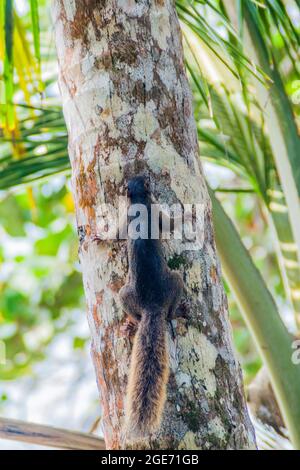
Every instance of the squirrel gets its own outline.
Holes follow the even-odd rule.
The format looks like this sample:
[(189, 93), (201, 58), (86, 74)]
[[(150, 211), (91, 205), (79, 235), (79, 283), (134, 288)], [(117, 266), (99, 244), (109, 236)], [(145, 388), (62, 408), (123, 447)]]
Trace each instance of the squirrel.
[(147, 222), (148, 238), (128, 238), (128, 255), (129, 267), (126, 285), (121, 288), (119, 295), (122, 307), (126, 314), (134, 318), (138, 325), (134, 339), (129, 373), (125, 411), (125, 432), (127, 437), (137, 439), (146, 437), (157, 431), (160, 425), (166, 397), (166, 392), (169, 374), (169, 356), (167, 344), (167, 321), (174, 317), (183, 291), (183, 280), (179, 274), (170, 270), (163, 256), (161, 239), (151, 239), (151, 196), (145, 176), (137, 176), (128, 181), (127, 194), (130, 204), (143, 204), (147, 209)]

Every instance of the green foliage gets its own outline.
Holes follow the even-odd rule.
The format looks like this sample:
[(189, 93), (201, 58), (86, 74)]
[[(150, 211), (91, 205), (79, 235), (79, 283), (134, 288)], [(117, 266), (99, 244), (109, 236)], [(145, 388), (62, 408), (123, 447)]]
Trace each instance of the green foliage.
[(39, 65), (40, 65), (41, 58), (40, 49), (40, 33), (39, 18), (38, 5), (38, 1), (36, 0), (30, 0), (31, 15), (32, 21), (32, 28), (34, 40), (34, 44), (35, 56), (37, 60)]
[[(232, 73), (235, 77), (239, 78), (239, 67), (243, 67), (260, 80), (264, 82), (266, 77), (261, 70), (253, 68), (253, 65), (246, 55), (243, 53), (240, 41), (236, 32), (226, 17), (213, 1), (195, 1), (177, 0), (176, 4), (178, 10), (178, 14), (183, 23), (189, 27), (213, 53)], [(207, 19), (205, 12), (205, 5), (213, 12), (220, 23), (220, 25), (224, 26), (230, 31), (231, 35), (235, 37), (236, 41), (231, 41), (222, 34), (218, 28), (213, 28)]]
[[(25, 190), (6, 197), (0, 205), (1, 231), (1, 238), (4, 242), (1, 251), (0, 306), (0, 339), (4, 341), (6, 346), (7, 364), (0, 367), (0, 379), (6, 380), (30, 373), (35, 362), (44, 358), (47, 345), (59, 331), (67, 332), (72, 320), (72, 310), (84, 309), (83, 293), (81, 276), (76, 265), (77, 251), (77, 237), (75, 233), (71, 198), (63, 177), (55, 184), (41, 184), (33, 188), (32, 192)], [(84, 339), (75, 337), (73, 347), (82, 348)]]
[(9, 129), (12, 129), (14, 126), (14, 116), (12, 103), (13, 101), (13, 71), (14, 67), (13, 60), (13, 27), (14, 23), (13, 16), (12, 0), (4, 0), (4, 6), (5, 10), (4, 17), (5, 43), (4, 70), (5, 94), (5, 101), (7, 105), (7, 124)]
[[(21, 91), (25, 102), (30, 105), (35, 93), (43, 91), (41, 76), (41, 66), (40, 29), (39, 21), (38, 2), (35, 0), (30, 0), (30, 14), (29, 12), (21, 17), (17, 10), (18, 5), (16, 1), (12, 0), (2, 0), (0, 7), (0, 71), (0, 114), (0, 130), (9, 137), (14, 138), (18, 138), (18, 120), (17, 111), (14, 104), (15, 96), (16, 92)], [(31, 31), (28, 28), (27, 18), (31, 14)], [(31, 32), (33, 39), (31, 39)]]
[[(251, 11), (256, 33), (256, 46), (263, 45), (258, 55), (264, 58), (259, 63), (274, 81), (270, 96), (276, 95), (275, 101), (281, 103), (277, 110), (278, 114), (277, 119), (282, 125), (282, 129), (277, 129), (272, 133), (276, 123), (269, 119), (272, 110), (268, 109), (266, 114), (261, 106), (265, 103), (253, 98), (253, 77), (242, 66), (240, 61), (235, 62), (240, 72), (241, 84), (228, 85), (228, 80), (224, 79), (221, 72), (219, 76), (208, 76), (206, 82), (207, 96), (203, 97), (203, 76), (205, 72), (201, 67), (201, 60), (197, 58), (198, 49), (194, 42), (187, 41), (189, 68), (194, 92), (201, 156), (217, 164), (231, 169), (259, 195), (269, 214), (269, 222), (278, 240), (275, 244), (282, 277), (285, 284), (286, 294), (293, 306), (296, 325), (300, 325), (299, 313), (300, 271), (299, 256), (296, 250), (292, 255), (286, 252), (285, 248), (299, 243), (298, 236), (297, 208), (300, 202), (294, 196), (293, 186), (297, 187), (297, 174), (299, 166), (299, 139), (294, 118), (291, 114), (290, 109), (292, 103), (284, 91), (283, 84), (289, 82), (290, 77), (280, 76), (278, 69), (269, 63), (269, 51), (275, 56), (277, 50), (262, 28), (263, 21), (262, 14), (272, 23), (273, 13), (266, 8), (259, 8), (247, 1), (243, 3), (243, 7), (234, 13), (240, 15), (238, 23), (244, 23), (246, 11)], [(280, 24), (273, 25), (272, 32), (280, 33), (286, 42), (291, 39), (291, 18), (279, 19)], [(234, 43), (241, 40), (245, 32), (245, 27), (240, 32), (241, 38), (237, 39), (229, 27), (228, 35)], [(290, 178), (285, 171), (289, 166), (288, 159), (291, 163), (294, 178)], [(287, 154), (281, 150), (286, 143)], [(272, 142), (281, 135), (282, 139), (274, 143)], [(203, 40), (199, 33), (196, 40)], [(284, 182), (283, 190), (280, 184), (280, 180)], [(214, 65), (215, 57), (210, 60)], [(278, 165), (279, 158), (283, 165)], [(293, 68), (297, 65), (292, 61)], [(228, 5), (226, 1), (221, 4)]]
[(246, 322), (254, 338), (261, 355), (268, 369), (273, 388), (292, 441), (297, 450), (300, 445), (300, 408), (299, 404), (300, 384), (300, 367), (291, 360), (291, 348), (293, 337), (288, 331), (280, 317), (277, 307), (265, 284), (263, 279), (253, 263), (246, 249), (243, 245), (234, 226), (211, 190), (210, 195), (212, 200), (216, 240), (225, 275), (234, 292), (239, 306)]
[[(291, 188), (299, 189), (299, 64), (300, 29), (291, 12), (300, 13), (300, 2), (283, 2), (279, 0), (238, 0), (234, 3), (223, 0), (178, 0), (176, 4), (183, 29), (187, 68), (193, 91), (201, 157), (216, 167), (226, 169), (228, 177), (219, 177), (215, 186), (225, 207), (237, 224), (241, 236), (279, 305), (283, 319), (287, 321), (285, 313), (292, 306), (300, 325), (300, 265), (297, 251), (291, 251), (297, 242), (297, 219), (294, 208), (299, 206), (299, 197), (291, 204)], [(0, 378), (12, 378), (32, 371), (32, 363), (43, 358), (44, 348), (58, 331), (67, 329), (72, 310), (84, 306), (80, 274), (74, 264), (77, 257), (77, 240), (74, 231), (73, 210), (69, 193), (59, 177), (37, 186), (37, 181), (69, 171), (66, 130), (60, 106), (53, 99), (53, 80), (41, 80), (43, 69), (51, 60), (51, 53), (45, 46), (49, 40), (45, 1), (28, 0), (26, 12), (20, 15), (15, 1), (4, 0), (0, 8), (0, 58), (2, 74), (1, 100), (0, 183), (1, 196), (0, 217), (4, 242), (0, 249), (0, 261), (4, 274), (0, 279), (0, 339), (6, 339), (9, 362), (0, 371)], [(244, 308), (239, 308), (228, 291), (235, 341), (249, 382), (261, 363), (240, 313)], [(284, 152), (279, 151), (269, 113), (265, 113), (266, 102), (259, 99), (259, 86), (275, 102), (271, 118), (280, 125), (277, 133), (284, 145)], [(77, 335), (73, 339), (74, 350), (82, 350), (87, 340)], [(291, 166), (293, 174), (287, 184), (281, 162)], [(248, 46), (249, 34), (257, 54), (254, 59)], [(174, 270), (180, 265), (180, 260), (175, 258), (169, 261)], [(230, 2), (234, 7), (235, 27), (228, 8)], [(270, 319), (268, 326), (276, 332), (276, 319)], [(239, 292), (239, 277), (230, 288)], [(253, 337), (261, 339), (262, 330), (256, 330)], [(245, 319), (252, 314), (244, 307)], [(46, 93), (42, 100), (39, 92), (44, 88)], [(33, 333), (34, 340), (28, 340), (28, 332)], [(270, 236), (270, 229), (274, 230), (273, 241)], [(15, 244), (17, 250), (7, 249)], [(17, 247), (27, 245), (23, 251)]]
[[(10, 143), (10, 139), (2, 139), (2, 144), (3, 152), (0, 158), (0, 169), (1, 173), (0, 184), (0, 190), (6, 189), (18, 185), (32, 182), (51, 175), (65, 171), (69, 169), (69, 161), (67, 151), (67, 136), (64, 122), (61, 110), (54, 106), (42, 108), (35, 108), (22, 106), (23, 116), (19, 121), (19, 136), (18, 141), (14, 139), (12, 148), (4, 143)], [(15, 154), (15, 146), (16, 141), (21, 145), (21, 156)]]

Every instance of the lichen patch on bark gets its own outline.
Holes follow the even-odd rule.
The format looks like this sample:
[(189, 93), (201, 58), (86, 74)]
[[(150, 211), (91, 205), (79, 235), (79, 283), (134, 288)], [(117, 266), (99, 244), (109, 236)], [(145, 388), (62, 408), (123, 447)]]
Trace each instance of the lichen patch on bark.
[(158, 44), (161, 50), (167, 49), (168, 45), (168, 39), (170, 39), (171, 33), (169, 21), (170, 21), (168, 8), (166, 6), (163, 2), (156, 2), (157, 8), (151, 10), (150, 15), (151, 33), (153, 38)]

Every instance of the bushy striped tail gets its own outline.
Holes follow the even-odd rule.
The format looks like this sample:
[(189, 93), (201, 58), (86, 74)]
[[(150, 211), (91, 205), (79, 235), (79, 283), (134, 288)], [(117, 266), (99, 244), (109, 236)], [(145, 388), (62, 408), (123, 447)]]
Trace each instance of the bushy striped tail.
[(159, 428), (166, 398), (166, 390), (169, 374), (169, 357), (167, 345), (165, 315), (145, 312), (142, 316), (135, 338), (132, 352), (127, 393), (125, 416), (126, 437), (138, 439), (145, 437), (154, 432)]

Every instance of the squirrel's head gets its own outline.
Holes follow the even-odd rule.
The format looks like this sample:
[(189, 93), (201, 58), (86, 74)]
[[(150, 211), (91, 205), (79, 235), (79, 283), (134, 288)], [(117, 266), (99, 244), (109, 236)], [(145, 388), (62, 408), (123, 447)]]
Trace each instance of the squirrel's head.
[(128, 197), (131, 201), (137, 199), (142, 199), (147, 198), (150, 192), (149, 189), (149, 183), (147, 179), (143, 176), (138, 176), (133, 178), (128, 181), (127, 189), (127, 193)]

